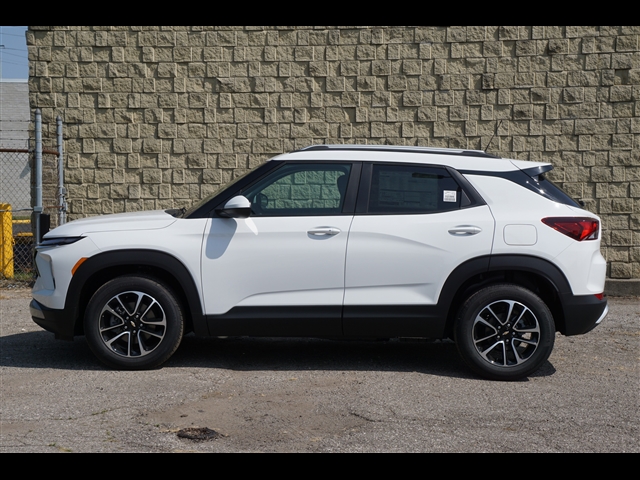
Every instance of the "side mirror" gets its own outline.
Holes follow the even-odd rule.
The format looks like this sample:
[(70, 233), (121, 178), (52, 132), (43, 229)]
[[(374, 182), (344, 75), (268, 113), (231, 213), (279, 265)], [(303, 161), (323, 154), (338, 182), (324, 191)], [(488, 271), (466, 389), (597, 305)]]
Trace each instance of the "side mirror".
[(223, 208), (215, 210), (221, 217), (232, 218), (248, 218), (251, 213), (251, 203), (246, 197), (239, 195), (232, 198), (225, 204)]

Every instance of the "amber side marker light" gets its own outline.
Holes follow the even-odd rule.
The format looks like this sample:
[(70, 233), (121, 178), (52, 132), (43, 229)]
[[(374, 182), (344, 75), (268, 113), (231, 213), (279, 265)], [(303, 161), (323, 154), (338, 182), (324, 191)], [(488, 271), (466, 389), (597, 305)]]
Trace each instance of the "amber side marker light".
[(82, 257), (76, 263), (71, 270), (72, 276), (73, 276), (82, 263), (88, 259), (88, 257)]
[(598, 239), (599, 226), (599, 222), (597, 219), (586, 217), (548, 217), (541, 220), (543, 223), (575, 240), (580, 242), (584, 240), (594, 240)]

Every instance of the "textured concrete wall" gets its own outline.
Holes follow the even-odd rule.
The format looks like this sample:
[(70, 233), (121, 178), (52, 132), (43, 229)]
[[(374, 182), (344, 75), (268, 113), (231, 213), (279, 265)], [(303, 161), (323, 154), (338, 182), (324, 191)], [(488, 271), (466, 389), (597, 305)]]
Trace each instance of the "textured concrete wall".
[(640, 72), (639, 27), (137, 27), (30, 27), (27, 34), (30, 62), (30, 107), (41, 107), (46, 122), (61, 114), (65, 122), (67, 182), (72, 218), (105, 213), (186, 206), (217, 188), (221, 183), (276, 154), (316, 143), (375, 143), (484, 149), (496, 130), (489, 151), (505, 157), (551, 162), (555, 167), (552, 178), (604, 219), (603, 251), (609, 261), (609, 277), (640, 279)]

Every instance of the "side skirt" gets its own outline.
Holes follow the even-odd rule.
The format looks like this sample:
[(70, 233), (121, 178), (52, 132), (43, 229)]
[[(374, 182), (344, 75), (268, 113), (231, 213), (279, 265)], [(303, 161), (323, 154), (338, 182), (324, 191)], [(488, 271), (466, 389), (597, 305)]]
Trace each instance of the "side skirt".
[(437, 306), (419, 306), (380, 305), (376, 306), (345, 306), (343, 311), (343, 306), (301, 306), (279, 307), (235, 307), (226, 314), (206, 316), (210, 336), (262, 336), (285, 337), (366, 337), (374, 338), (387, 337), (417, 337), (442, 338), (444, 330), (446, 318), (440, 314)]

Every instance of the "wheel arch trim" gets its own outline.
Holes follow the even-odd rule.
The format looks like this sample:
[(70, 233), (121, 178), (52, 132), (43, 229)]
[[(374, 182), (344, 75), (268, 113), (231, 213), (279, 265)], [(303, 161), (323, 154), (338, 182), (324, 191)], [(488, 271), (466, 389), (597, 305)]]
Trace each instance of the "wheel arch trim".
[[(438, 305), (441, 317), (446, 318), (446, 330), (450, 328), (454, 319), (451, 316), (454, 301), (467, 287), (466, 282), (483, 274), (489, 275), (493, 272), (524, 272), (533, 274), (542, 278), (551, 285), (560, 298), (573, 297), (570, 285), (566, 277), (559, 268), (543, 258), (526, 255), (508, 255), (488, 255), (474, 258), (463, 263), (454, 269), (450, 274), (444, 284), (438, 300)], [(566, 315), (566, 307), (562, 306), (562, 312)]]
[(105, 270), (120, 267), (149, 267), (160, 270), (175, 280), (175, 285), (180, 288), (182, 292), (175, 292), (186, 300), (187, 315), (192, 319), (194, 332), (198, 335), (207, 334), (206, 324), (204, 320), (203, 307), (196, 281), (182, 262), (168, 253), (155, 250), (143, 249), (130, 249), (103, 252), (88, 258), (77, 269), (70, 282), (65, 303), (65, 311), (78, 321), (82, 301), (88, 301), (86, 288), (95, 277)]

